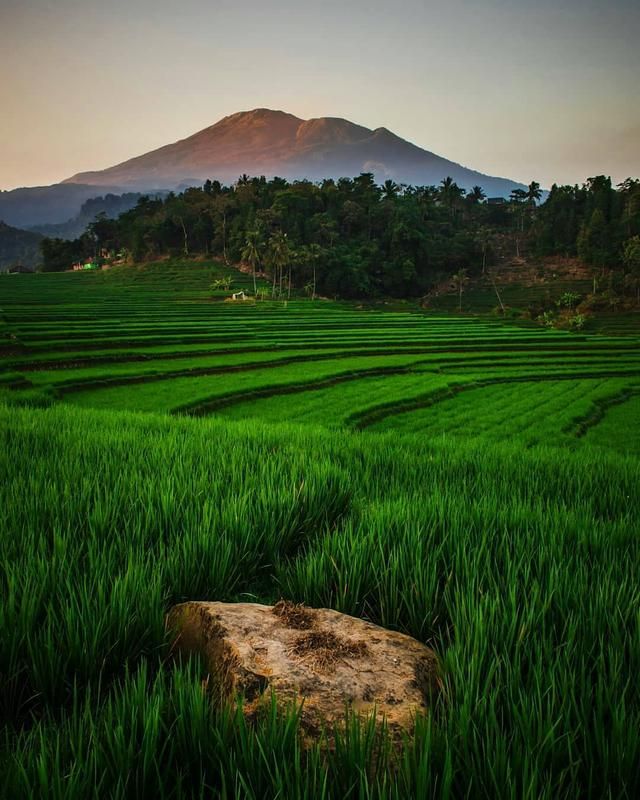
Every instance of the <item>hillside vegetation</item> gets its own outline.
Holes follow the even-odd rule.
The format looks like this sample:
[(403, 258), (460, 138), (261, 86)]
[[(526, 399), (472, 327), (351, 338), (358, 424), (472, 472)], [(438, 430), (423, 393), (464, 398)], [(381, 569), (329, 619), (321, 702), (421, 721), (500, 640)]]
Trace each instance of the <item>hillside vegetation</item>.
[[(274, 299), (297, 294), (341, 298), (423, 298), (423, 303), (442, 308), (441, 295), (451, 295), (458, 309), (495, 310), (506, 316), (512, 313), (505, 285), (539, 285), (540, 291), (516, 311), (550, 326), (582, 327), (590, 314), (640, 308), (640, 181), (630, 179), (615, 189), (605, 177), (592, 178), (582, 187), (553, 187), (542, 205), (540, 185), (532, 181), (527, 190), (514, 190), (509, 202), (488, 202), (479, 185), (466, 193), (449, 177), (438, 186), (401, 186), (389, 180), (379, 187), (369, 173), (353, 179), (326, 180), (319, 184), (242, 176), (232, 187), (208, 180), (203, 187), (161, 199), (141, 198), (136, 206), (115, 220), (98, 217), (83, 236), (72, 242), (48, 238), (42, 245), (45, 271), (68, 270), (73, 262), (111, 253), (134, 264), (165, 257), (218, 257), (226, 264), (241, 264), (249, 272), (267, 279), (271, 286), (266, 290)], [(564, 280), (569, 286), (560, 308), (545, 290)], [(485, 294), (480, 305), (469, 303), (469, 289), (482, 288)], [(579, 293), (571, 284), (580, 278)]]
[(0, 221), (0, 272), (6, 271), (15, 266), (20, 265), (34, 268), (40, 264), (41, 259), (40, 245), (43, 237), (39, 234), (14, 228)]

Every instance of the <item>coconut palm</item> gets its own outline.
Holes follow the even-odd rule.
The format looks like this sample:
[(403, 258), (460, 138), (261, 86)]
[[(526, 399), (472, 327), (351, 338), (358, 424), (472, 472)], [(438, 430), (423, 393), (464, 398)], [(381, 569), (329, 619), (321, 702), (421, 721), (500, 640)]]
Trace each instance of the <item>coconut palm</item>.
[(533, 181), (529, 185), (526, 192), (526, 198), (530, 205), (533, 206), (541, 199), (542, 193), (539, 182)]
[(279, 295), (282, 295), (282, 288), (284, 269), (289, 265), (291, 257), (291, 252), (286, 234), (281, 231), (277, 231), (270, 237), (269, 244), (269, 259), (272, 265), (274, 271), (273, 278), (273, 287), (272, 292), (275, 296), (275, 286), (277, 281), (279, 285)]
[(318, 244), (313, 243), (299, 249), (299, 257), (302, 264), (308, 268), (309, 264), (312, 268), (312, 281), (304, 287), (306, 292), (311, 295), (311, 299), (315, 301), (316, 291), (316, 266), (322, 254), (322, 249)]
[(465, 193), (465, 190), (458, 186), (452, 178), (449, 176), (441, 181), (439, 192), (439, 196), (442, 203), (448, 207), (451, 217), (455, 216), (455, 211), (456, 207), (460, 202)]
[(387, 178), (382, 186), (382, 191), (383, 199), (388, 200), (392, 200), (396, 198), (400, 189), (399, 185), (392, 180)]
[(486, 197), (485, 193), (481, 186), (475, 185), (467, 195), (467, 198), (474, 204), (482, 202)]
[[(509, 198), (512, 210), (517, 220), (519, 217), (520, 226), (520, 230), (524, 231), (525, 208), (528, 201), (528, 191), (517, 188), (512, 190)], [(518, 240), (516, 238), (516, 245), (519, 256)]]
[(262, 244), (261, 237), (259, 231), (255, 230), (247, 233), (247, 237), (244, 249), (241, 254), (242, 259), (252, 267), (254, 293), (257, 297), (256, 266), (260, 263)]

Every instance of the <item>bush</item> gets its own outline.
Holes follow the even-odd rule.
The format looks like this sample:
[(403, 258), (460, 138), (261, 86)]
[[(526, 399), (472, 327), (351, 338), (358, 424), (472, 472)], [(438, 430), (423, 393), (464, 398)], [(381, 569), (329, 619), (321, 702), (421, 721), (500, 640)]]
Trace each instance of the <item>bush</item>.
[(573, 309), (577, 306), (581, 299), (581, 295), (574, 292), (569, 291), (563, 293), (557, 302), (557, 306), (560, 308), (564, 308)]
[(573, 330), (582, 330), (588, 318), (587, 315), (581, 313), (577, 313), (567, 319), (567, 325), (568, 329)]

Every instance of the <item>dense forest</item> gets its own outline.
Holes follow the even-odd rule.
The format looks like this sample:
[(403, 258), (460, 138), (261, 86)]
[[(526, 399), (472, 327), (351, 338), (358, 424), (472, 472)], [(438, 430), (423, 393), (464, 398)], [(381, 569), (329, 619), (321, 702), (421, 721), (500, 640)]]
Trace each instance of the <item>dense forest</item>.
[(526, 190), (515, 190), (508, 200), (486, 198), (480, 186), (466, 192), (449, 177), (438, 186), (401, 186), (390, 180), (377, 186), (372, 175), (366, 172), (355, 178), (318, 182), (242, 177), (232, 187), (208, 180), (203, 186), (161, 198), (141, 197), (134, 207), (113, 220), (101, 213), (77, 240), (45, 239), (42, 244), (44, 270), (68, 270), (73, 262), (108, 252), (118, 252), (135, 263), (168, 255), (213, 255), (229, 263), (243, 263), (271, 278), (273, 295), (289, 294), (292, 286), (312, 294), (358, 297), (388, 295), (400, 297), (422, 296), (447, 275), (480, 273), (491, 266), (496, 257), (496, 242), (507, 242), (515, 256), (524, 251), (531, 256), (575, 256), (598, 272), (613, 271), (627, 291), (637, 292), (640, 279), (640, 180), (629, 179), (616, 187), (604, 175), (590, 179), (582, 186), (553, 186), (543, 203), (540, 185), (533, 181)]
[(40, 251), (41, 235), (36, 233), (12, 227), (0, 221), (0, 272), (5, 271), (16, 265), (25, 265), (29, 266), (38, 264), (41, 260)]

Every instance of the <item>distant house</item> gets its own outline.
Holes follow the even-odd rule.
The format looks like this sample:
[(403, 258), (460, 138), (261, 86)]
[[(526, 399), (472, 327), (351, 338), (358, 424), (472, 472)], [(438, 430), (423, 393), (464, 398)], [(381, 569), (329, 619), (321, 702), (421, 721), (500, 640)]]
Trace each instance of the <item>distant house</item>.
[(487, 202), (488, 205), (502, 205), (506, 204), (506, 199), (503, 197), (491, 197), (493, 198), (488, 198), (486, 202)]

